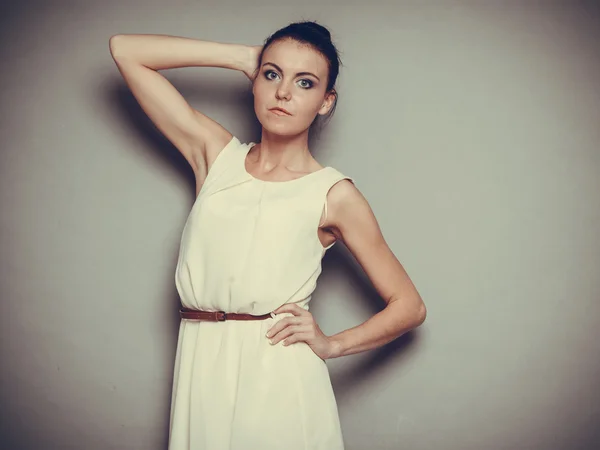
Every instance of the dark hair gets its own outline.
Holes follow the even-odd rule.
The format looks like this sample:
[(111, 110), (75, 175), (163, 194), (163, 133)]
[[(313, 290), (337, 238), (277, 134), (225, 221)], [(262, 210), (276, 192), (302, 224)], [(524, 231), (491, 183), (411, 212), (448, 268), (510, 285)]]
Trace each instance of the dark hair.
[[(334, 87), (339, 73), (339, 69), (342, 63), (337, 50), (331, 39), (331, 35), (327, 28), (313, 21), (303, 21), (294, 23), (280, 29), (267, 38), (259, 55), (257, 68), (261, 68), (264, 51), (272, 44), (278, 41), (289, 39), (308, 45), (325, 57), (328, 64), (328, 79), (326, 92), (334, 91), (335, 99), (334, 105), (327, 115), (328, 120), (334, 112), (337, 104), (338, 94)], [(319, 117), (318, 115), (315, 120)]]

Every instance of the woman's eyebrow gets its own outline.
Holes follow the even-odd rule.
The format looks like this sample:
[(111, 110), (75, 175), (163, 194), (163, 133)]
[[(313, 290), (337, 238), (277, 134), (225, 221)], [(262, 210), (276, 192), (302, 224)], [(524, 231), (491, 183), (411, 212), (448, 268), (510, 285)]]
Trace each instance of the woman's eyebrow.
[[(314, 77), (318, 80), (320, 81), (319, 77), (318, 77), (314, 74), (310, 72), (300, 72), (296, 73), (296, 76), (307, 75), (313, 76)], [(283, 74), (284, 73), (282, 69), (278, 66), (275, 64), (271, 62), (267, 62), (263, 64), (263, 66), (268, 64), (273, 66), (279, 71)]]

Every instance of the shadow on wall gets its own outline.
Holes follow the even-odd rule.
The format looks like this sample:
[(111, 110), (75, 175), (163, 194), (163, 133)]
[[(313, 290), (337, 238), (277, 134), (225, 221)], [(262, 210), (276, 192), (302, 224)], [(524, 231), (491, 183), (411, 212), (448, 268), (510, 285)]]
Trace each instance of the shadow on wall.
[[(344, 402), (353, 396), (355, 388), (364, 383), (369, 383), (371, 378), (390, 367), (393, 363), (395, 367), (401, 360), (410, 356), (411, 350), (418, 346), (421, 331), (417, 328), (408, 332), (387, 344), (376, 349), (346, 357), (350, 364), (345, 364), (342, 370), (331, 370), (331, 380), (339, 407), (343, 407)], [(351, 291), (356, 292), (362, 301), (365, 312), (361, 322), (381, 311), (386, 305), (350, 252), (339, 242), (329, 250), (323, 260), (323, 278), (330, 276), (343, 279), (345, 283), (351, 283)], [(316, 301), (314, 310), (318, 310), (319, 302)]]
[[(142, 109), (126, 84), (118, 81), (111, 81), (105, 89), (105, 100), (109, 111), (119, 122), (130, 126), (132, 132), (136, 134), (144, 145), (130, 147), (135, 151), (143, 150), (145, 158), (154, 157), (164, 162), (166, 166), (171, 167), (178, 172), (180, 176), (188, 181), (191, 188), (192, 198), (195, 197), (195, 178), (190, 166), (180, 153), (171, 143), (157, 128)], [(195, 97), (202, 96), (203, 101), (210, 103), (225, 102), (248, 111), (248, 117), (254, 117), (254, 112), (252, 94), (248, 89), (232, 88), (224, 85), (211, 87), (211, 89), (202, 89), (200, 93), (193, 94), (196, 89), (189, 86), (182, 86), (178, 83), (177, 88), (191, 105)], [(227, 124), (221, 124), (235, 135), (237, 127), (231, 127)], [(253, 128), (259, 131), (252, 134), (260, 135), (260, 125), (257, 120)], [(206, 111), (207, 115), (211, 116), (210, 112)]]

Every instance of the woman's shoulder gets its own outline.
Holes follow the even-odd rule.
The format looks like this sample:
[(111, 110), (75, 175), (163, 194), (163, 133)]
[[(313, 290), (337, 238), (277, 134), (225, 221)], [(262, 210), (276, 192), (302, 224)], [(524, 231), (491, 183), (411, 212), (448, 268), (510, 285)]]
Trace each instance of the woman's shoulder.
[(210, 138), (206, 140), (205, 147), (205, 151), (207, 167), (210, 171), (210, 167), (222, 152), (235, 144), (239, 144), (239, 139), (229, 131), (221, 126), (221, 130), (216, 130), (211, 134)]

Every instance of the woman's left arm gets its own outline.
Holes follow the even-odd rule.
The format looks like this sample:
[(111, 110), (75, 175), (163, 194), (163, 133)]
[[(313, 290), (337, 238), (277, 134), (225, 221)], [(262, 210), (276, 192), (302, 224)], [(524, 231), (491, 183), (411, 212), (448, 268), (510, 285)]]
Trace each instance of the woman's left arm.
[(423, 323), (426, 317), (426, 308), (422, 299), (407, 273), (387, 244), (371, 208), (362, 193), (350, 181), (342, 181), (333, 186), (328, 195), (328, 214), (332, 230), (339, 240), (342, 240), (364, 270), (377, 292), (386, 303), (386, 307), (363, 323), (357, 326), (329, 337), (332, 345), (332, 357), (344, 356), (376, 348), (390, 342), (408, 331), (417, 327)]
[(332, 187), (327, 196), (328, 213), (323, 227), (331, 230), (347, 247), (364, 270), (377, 292), (386, 303), (386, 307), (363, 323), (359, 325), (328, 337), (323, 334), (309, 312), (293, 304), (285, 304), (274, 312), (289, 312), (298, 317), (283, 320), (275, 326), (268, 335), (276, 342), (290, 335), (293, 331), (286, 331), (289, 325), (296, 324), (296, 330), (301, 332), (303, 323), (305, 332), (286, 339), (289, 343), (304, 339), (319, 354), (326, 358), (334, 358), (374, 349), (390, 342), (408, 331), (421, 325), (426, 317), (426, 308), (422, 299), (408, 275), (385, 241), (377, 221), (369, 204), (360, 191), (349, 180), (342, 180)]

